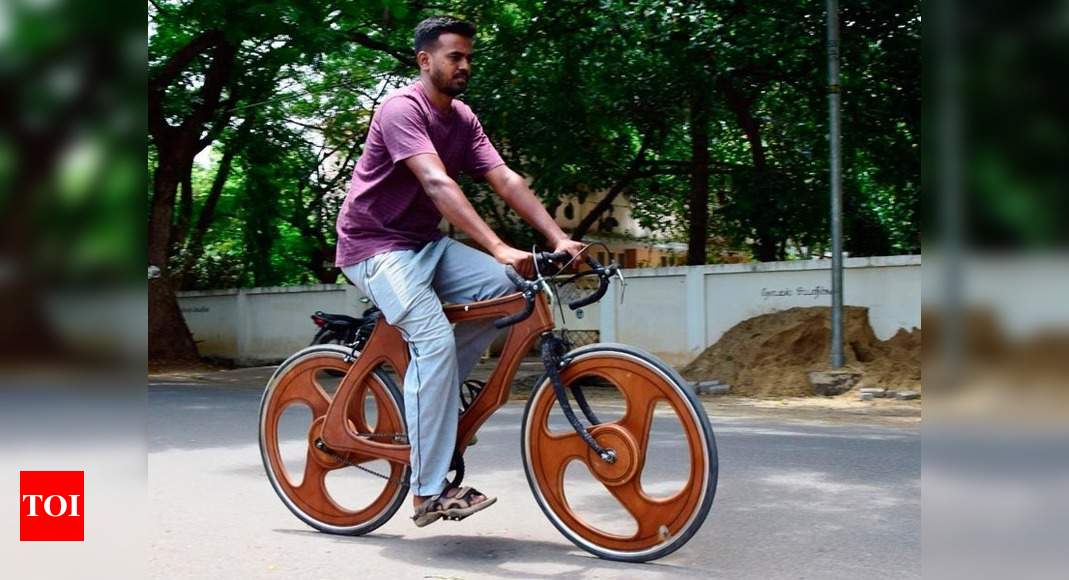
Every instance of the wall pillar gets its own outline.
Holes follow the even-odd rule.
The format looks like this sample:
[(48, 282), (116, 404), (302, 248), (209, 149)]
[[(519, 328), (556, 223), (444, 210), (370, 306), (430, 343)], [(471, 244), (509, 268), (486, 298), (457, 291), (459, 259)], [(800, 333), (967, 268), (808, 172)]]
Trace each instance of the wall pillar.
[(611, 279), (607, 293), (598, 303), (600, 309), (599, 338), (600, 342), (616, 342), (616, 306), (619, 299), (619, 285), (617, 279)]
[(253, 354), (251, 346), (252, 337), (251, 326), (251, 312), (249, 304), (249, 298), (246, 289), (239, 289), (235, 296), (236, 304), (235, 310), (236, 314), (235, 328), (236, 334), (236, 359), (239, 363), (243, 363), (251, 359)]
[(686, 342), (686, 347), (690, 355), (697, 356), (707, 347), (706, 323), (705, 271), (703, 267), (690, 267), (686, 269), (685, 282)]

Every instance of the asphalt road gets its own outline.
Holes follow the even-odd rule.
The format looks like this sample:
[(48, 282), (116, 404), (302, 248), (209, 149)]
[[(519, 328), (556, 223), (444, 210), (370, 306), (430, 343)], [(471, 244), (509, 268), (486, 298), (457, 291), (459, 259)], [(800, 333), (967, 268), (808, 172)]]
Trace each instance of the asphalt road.
[[(277, 497), (264, 474), (257, 443), (257, 415), (261, 392), (258, 380), (248, 379), (225, 385), (176, 382), (151, 382), (148, 395), (150, 541), (150, 571), (154, 577), (313, 578), (677, 578), (911, 578), (920, 576), (921, 475), (919, 427), (795, 420), (789, 417), (727, 416), (717, 414), (715, 398), (708, 403), (720, 454), (720, 479), (714, 506), (700, 532), (678, 552), (656, 562), (639, 565), (602, 561), (571, 545), (549, 522), (535, 503), (525, 478), (518, 448), (523, 402), (513, 402), (498, 412), (479, 432), (479, 444), (467, 452), (468, 483), (499, 498), (498, 504), (462, 522), (439, 522), (419, 530), (409, 520), (407, 502), (391, 521), (369, 536), (347, 537), (317, 533), (291, 514)], [(656, 470), (673, 471), (670, 446), (664, 447)], [(352, 469), (334, 485), (358, 487), (360, 474)], [(302, 435), (296, 429), (293, 448), (299, 448)]]

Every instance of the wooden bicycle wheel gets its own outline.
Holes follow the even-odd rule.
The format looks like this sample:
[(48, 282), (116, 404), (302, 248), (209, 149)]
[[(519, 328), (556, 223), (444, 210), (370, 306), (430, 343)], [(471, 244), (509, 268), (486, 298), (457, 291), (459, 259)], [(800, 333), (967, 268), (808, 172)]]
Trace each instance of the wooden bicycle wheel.
[[(315, 447), (334, 389), (351, 364), (346, 359), (353, 349), (331, 345), (318, 345), (303, 349), (280, 365), (266, 387), (260, 407), (260, 450), (269, 481), (285, 505), (300, 519), (318, 530), (330, 533), (357, 535), (368, 533), (385, 523), (398, 509), (406, 496), (409, 468), (395, 463), (341, 454), (345, 460)], [(385, 373), (377, 371), (367, 377), (361, 386), (348, 413), (350, 425), (357, 433), (406, 434), (402, 394)], [(283, 457), (283, 447), (299, 447), (297, 454), (305, 457), (299, 478), (288, 470)], [(287, 411), (295, 407), (311, 410), (310, 419), (295, 425)], [(348, 479), (338, 479), (339, 487), (328, 481), (328, 475), (342, 470)], [(388, 480), (360, 470), (350, 464), (361, 465), (387, 476)]]
[[(648, 353), (623, 345), (596, 344), (569, 353), (567, 365), (561, 370), (562, 383), (569, 390), (577, 386), (584, 394), (600, 423), (588, 428), (597, 443), (616, 452), (615, 463), (604, 462), (563, 419), (551, 381), (543, 379), (532, 392), (525, 411), (522, 432), (522, 452), (528, 482), (540, 507), (557, 529), (576, 545), (604, 559), (639, 562), (666, 556), (686, 543), (702, 525), (713, 503), (719, 467), (713, 433), (706, 414), (699, 401), (674, 370)], [(571, 405), (580, 419), (584, 416), (575, 402)], [(573, 481), (574, 472), (583, 481)]]

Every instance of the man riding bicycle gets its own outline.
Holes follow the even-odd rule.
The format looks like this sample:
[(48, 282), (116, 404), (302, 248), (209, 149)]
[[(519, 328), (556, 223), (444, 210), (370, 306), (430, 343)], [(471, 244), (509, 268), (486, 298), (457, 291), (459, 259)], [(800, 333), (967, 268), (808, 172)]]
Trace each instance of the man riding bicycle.
[[(459, 387), (496, 334), (492, 319), (460, 324), (454, 330), (442, 310), (441, 302), (468, 303), (499, 297), (516, 291), (504, 272), (508, 265), (527, 277), (532, 271), (531, 254), (507, 246), (476, 212), (454, 180), (461, 173), (486, 180), (514, 211), (545, 236), (555, 251), (578, 255), (583, 245), (566, 237), (521, 176), (507, 167), (483, 131), (477, 117), (467, 105), (454, 99), (466, 89), (470, 76), (475, 25), (450, 17), (441, 16), (425, 19), (415, 29), (414, 47), (421, 75), (417, 81), (389, 95), (376, 112), (337, 222), (338, 241), (336, 263), (348, 278), (374, 302), (389, 323), (401, 330), (412, 360), (404, 382), (405, 412), (411, 450), (411, 480), (416, 526), (424, 526), (444, 516), (459, 519), (488, 507), (497, 500), (470, 488), (447, 488), (446, 478), (454, 451), (459, 410)], [(488, 251), (489, 255), (443, 236), (437, 227), (443, 217)]]

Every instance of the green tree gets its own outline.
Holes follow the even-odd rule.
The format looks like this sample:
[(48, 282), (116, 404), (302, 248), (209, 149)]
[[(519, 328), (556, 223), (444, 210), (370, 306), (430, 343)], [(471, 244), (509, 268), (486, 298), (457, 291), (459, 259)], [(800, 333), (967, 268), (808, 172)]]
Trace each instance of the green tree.
[[(192, 190), (193, 159), (234, 125), (239, 111), (263, 105), (264, 96), (276, 94), (285, 82), (304, 75), (315, 78), (327, 55), (348, 52), (358, 59), (374, 60), (354, 47), (404, 60), (360, 28), (373, 21), (374, 6), (350, 5), (335, 9), (330, 2), (244, 3), (231, 0), (197, 0), (185, 3), (155, 3), (149, 13), (154, 32), (149, 40), (149, 131), (153, 176), (148, 225), (148, 260), (158, 273), (149, 283), (149, 351), (152, 358), (190, 358), (197, 354), (189, 332), (177, 307), (171, 265), (180, 245), (188, 259), (180, 259), (180, 278), (195, 262), (203, 244), (197, 241), (213, 221), (214, 208), (210, 193), (200, 211), (206, 219), (192, 227), (196, 194)], [(254, 169), (247, 173), (244, 237), (249, 244), (254, 279), (274, 279), (269, 255), (274, 225), (280, 213), (275, 201), (264, 196), (279, 193), (277, 172), (295, 167), (288, 163), (276, 168), (268, 146), (242, 137), (240, 129), (228, 145), (235, 148), (219, 168), (219, 183), (225, 184), (231, 165), (240, 152), (243, 164)], [(280, 115), (260, 113), (259, 119), (246, 115), (244, 121), (260, 127), (283, 143)]]

